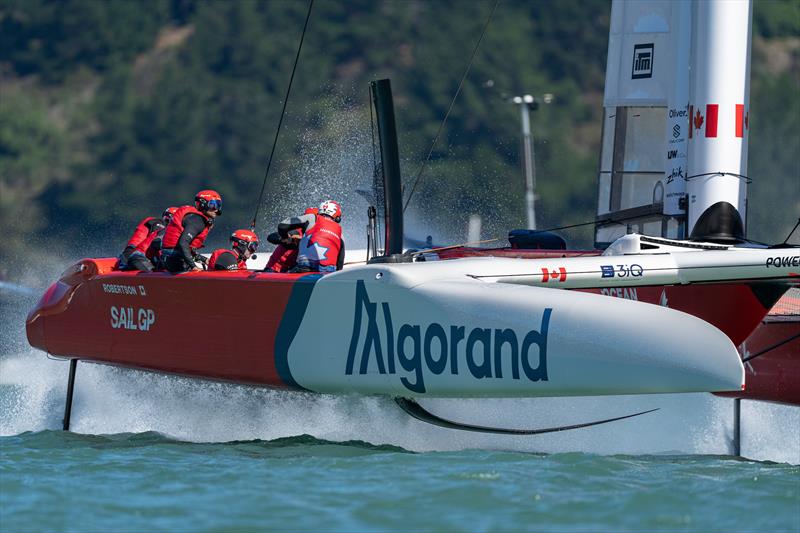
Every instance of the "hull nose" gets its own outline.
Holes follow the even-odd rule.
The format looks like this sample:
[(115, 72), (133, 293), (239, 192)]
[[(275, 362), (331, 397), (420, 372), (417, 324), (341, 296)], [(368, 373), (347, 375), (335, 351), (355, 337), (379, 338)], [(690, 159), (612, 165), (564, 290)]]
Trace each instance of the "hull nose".
[(42, 350), (47, 351), (46, 326), (46, 322), (54, 315), (60, 314), (67, 310), (71, 296), (77, 287), (77, 284), (65, 283), (62, 279), (53, 284), (47, 289), (34, 308), (31, 309), (26, 319), (26, 332), (29, 344), (34, 347)]

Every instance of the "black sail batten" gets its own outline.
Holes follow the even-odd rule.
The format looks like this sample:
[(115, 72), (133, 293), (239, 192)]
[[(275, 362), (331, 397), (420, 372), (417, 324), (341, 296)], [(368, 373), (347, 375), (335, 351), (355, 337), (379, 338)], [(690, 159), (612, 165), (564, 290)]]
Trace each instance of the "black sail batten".
[(398, 142), (390, 80), (384, 79), (370, 82), (371, 94), (376, 114), (380, 151), (380, 170), (383, 179), (385, 252), (384, 257), (399, 256), (403, 251), (403, 218), (402, 193)]

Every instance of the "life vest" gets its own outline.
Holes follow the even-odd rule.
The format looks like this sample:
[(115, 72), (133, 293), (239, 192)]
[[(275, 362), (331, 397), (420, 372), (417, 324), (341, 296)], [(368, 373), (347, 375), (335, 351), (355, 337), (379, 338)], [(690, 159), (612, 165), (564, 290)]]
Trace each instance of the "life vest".
[(298, 252), (297, 248), (289, 248), (282, 245), (278, 245), (273, 252), (266, 266), (266, 270), (281, 273), (286, 272), (295, 266)]
[(183, 223), (183, 219), (186, 214), (195, 214), (201, 216), (204, 220), (206, 224), (204, 230), (194, 237), (190, 244), (190, 248), (194, 250), (202, 248), (206, 237), (210, 229), (211, 225), (209, 218), (193, 206), (181, 206), (175, 213), (165, 231), (162, 241), (162, 249), (174, 249), (177, 245), (180, 237), (184, 230)]
[(300, 241), (298, 247), (297, 265), (321, 271), (335, 271), (342, 240), (341, 238), (342, 230), (341, 226), (331, 218), (317, 215), (313, 227), (309, 228)]
[[(239, 260), (239, 255), (232, 250), (222, 248), (224, 249), (219, 249), (213, 252), (208, 261), (207, 266), (208, 270), (216, 270), (216, 263), (220, 256), (226, 253), (230, 254), (234, 256), (236, 260), (236, 270), (246, 270), (246, 261)], [(230, 268), (226, 268), (226, 270)]]
[(151, 231), (150, 227), (148, 223), (155, 220), (160, 220), (153, 217), (147, 217), (140, 222), (136, 227), (133, 234), (127, 243), (127, 247), (133, 247), (137, 251), (144, 254), (147, 250), (152, 242), (163, 228), (163, 223), (155, 231)]

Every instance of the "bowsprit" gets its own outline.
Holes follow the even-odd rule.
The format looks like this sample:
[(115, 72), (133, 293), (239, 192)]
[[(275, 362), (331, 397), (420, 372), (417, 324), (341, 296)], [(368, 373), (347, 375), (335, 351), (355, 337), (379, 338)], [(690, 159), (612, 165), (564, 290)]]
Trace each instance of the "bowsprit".
[[(426, 393), (425, 374), (441, 375), (446, 372), (456, 376), (462, 370), (476, 379), (493, 378), (504, 380), (503, 367), (510, 368), (511, 379), (520, 380), (522, 375), (533, 382), (548, 380), (547, 363), (547, 340), (552, 308), (546, 308), (543, 313), (539, 330), (530, 330), (520, 338), (513, 329), (474, 327), (468, 331), (467, 325), (443, 325), (433, 321), (426, 325), (405, 323), (395, 330), (389, 302), (380, 302), (383, 326), (379, 327), (377, 302), (371, 302), (363, 280), (356, 283), (354, 324), (345, 371), (345, 375), (367, 375), (372, 359), (379, 374), (398, 374), (398, 365), (405, 374), (399, 381), (411, 392)], [(364, 310), (367, 315), (366, 333), (362, 342), (362, 321)], [(509, 359), (508, 365), (503, 363), (504, 347)]]

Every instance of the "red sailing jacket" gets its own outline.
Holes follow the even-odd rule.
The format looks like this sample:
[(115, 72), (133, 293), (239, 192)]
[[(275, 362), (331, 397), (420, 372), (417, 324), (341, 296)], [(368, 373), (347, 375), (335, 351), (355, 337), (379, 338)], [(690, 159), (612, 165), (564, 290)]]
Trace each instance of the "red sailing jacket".
[(288, 248), (282, 245), (278, 245), (273, 252), (266, 266), (266, 270), (268, 270), (279, 273), (283, 273), (286, 272), (295, 266), (298, 252), (297, 248)]
[(144, 254), (148, 249), (153, 240), (158, 236), (159, 232), (163, 227), (163, 222), (155, 231), (151, 231), (147, 224), (149, 222), (155, 220), (159, 220), (154, 217), (147, 217), (140, 222), (136, 227), (133, 234), (127, 243), (127, 247), (134, 247), (136, 251), (138, 251)]
[(331, 218), (317, 215), (314, 226), (308, 230), (300, 241), (297, 262), (302, 265), (319, 266), (321, 270), (336, 269), (338, 257), (342, 241), (341, 237), (342, 229), (340, 225)]
[(190, 247), (195, 250), (203, 247), (204, 242), (210, 228), (207, 217), (193, 206), (181, 206), (175, 213), (165, 231), (162, 243), (162, 249), (172, 249), (176, 247), (180, 237), (184, 230), (183, 223), (183, 219), (186, 214), (193, 214), (200, 215), (207, 223), (205, 229), (193, 238)]
[[(235, 257), (236, 263), (236, 270), (246, 270), (246, 261), (240, 261), (238, 255), (233, 250), (229, 249), (218, 249), (212, 253), (208, 262), (207, 266), (209, 270), (216, 270), (216, 263), (220, 256), (226, 253), (230, 254)], [(232, 270), (234, 269), (229, 267), (224, 269), (226, 270), (230, 269)]]

